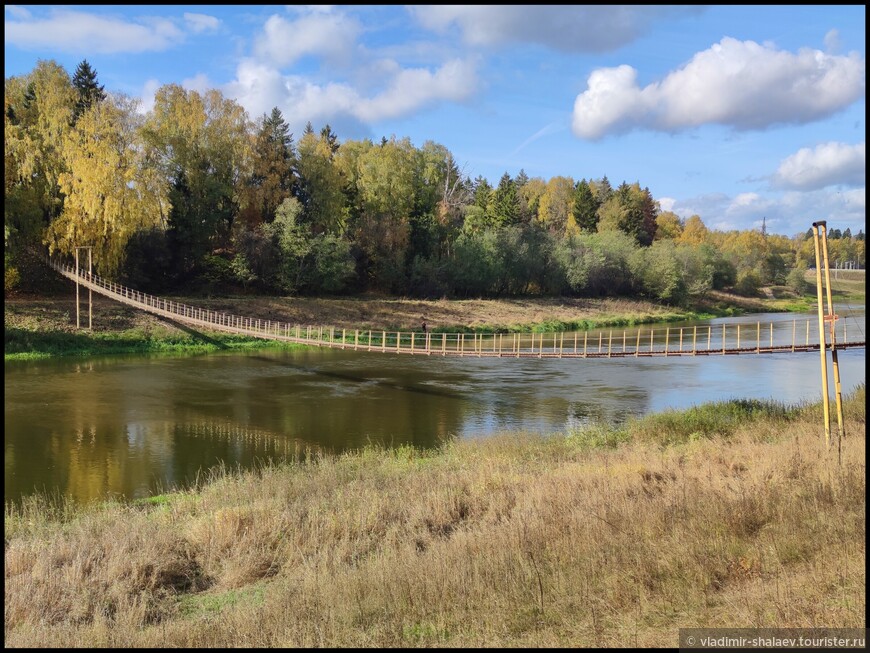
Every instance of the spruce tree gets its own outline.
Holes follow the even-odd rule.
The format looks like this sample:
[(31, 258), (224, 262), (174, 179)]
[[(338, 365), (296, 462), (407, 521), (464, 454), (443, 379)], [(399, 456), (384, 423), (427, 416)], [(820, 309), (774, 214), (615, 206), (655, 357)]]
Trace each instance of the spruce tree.
[(74, 111), (73, 118), (73, 122), (77, 121), (80, 115), (93, 105), (105, 99), (106, 95), (103, 86), (98, 84), (96, 71), (92, 69), (87, 60), (83, 60), (79, 64), (75, 72), (72, 82), (74, 87), (78, 93), (78, 97)]

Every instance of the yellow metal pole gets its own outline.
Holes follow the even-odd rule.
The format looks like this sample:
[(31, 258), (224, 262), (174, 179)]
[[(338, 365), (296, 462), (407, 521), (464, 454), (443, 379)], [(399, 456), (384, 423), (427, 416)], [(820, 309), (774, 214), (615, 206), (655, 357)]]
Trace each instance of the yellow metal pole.
[(828, 389), (827, 363), (824, 327), (823, 298), (821, 267), (822, 263), (820, 249), (819, 229), (825, 230), (826, 221), (813, 223), (816, 267), (818, 309), (821, 368), (824, 423), (826, 447), (830, 448), (830, 413)]
[(830, 280), (828, 252), (826, 231), (822, 231), (822, 250), (825, 269), (825, 276), (828, 312), (828, 318), (831, 324), (831, 347), (833, 372), (835, 387), (835, 396), (837, 412), (838, 430), (838, 452), (841, 452), (841, 440), (845, 436), (841, 392), (841, 387), (838, 360), (838, 354), (835, 343), (836, 339), (835, 318)]

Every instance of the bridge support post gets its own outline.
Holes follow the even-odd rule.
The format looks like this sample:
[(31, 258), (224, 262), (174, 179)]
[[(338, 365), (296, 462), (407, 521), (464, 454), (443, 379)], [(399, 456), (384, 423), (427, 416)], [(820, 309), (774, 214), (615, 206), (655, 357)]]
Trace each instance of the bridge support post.
[[(80, 306), (79, 271), (80, 267), (79, 250), (87, 250), (88, 254), (88, 281), (92, 281), (92, 269), (93, 265), (92, 256), (92, 246), (76, 246), (75, 251), (76, 283), (76, 316), (77, 328), (81, 328), (80, 319)], [(89, 286), (88, 291), (88, 329), (92, 331), (92, 290)]]

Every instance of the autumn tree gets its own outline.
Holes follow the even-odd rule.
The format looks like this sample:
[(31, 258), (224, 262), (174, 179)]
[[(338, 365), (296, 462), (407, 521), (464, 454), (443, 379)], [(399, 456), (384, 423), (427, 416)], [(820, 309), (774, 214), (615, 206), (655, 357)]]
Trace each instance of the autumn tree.
[(254, 142), (251, 163), (251, 174), (245, 186), (245, 206), (243, 214), (249, 226), (271, 221), (279, 204), (285, 199), (293, 196), (295, 188), (295, 155), (292, 136), (280, 110), (276, 106), (269, 115), (263, 114)]
[(573, 212), (573, 202), (574, 182), (572, 178), (563, 176), (554, 176), (548, 182), (545, 191), (540, 201), (538, 211), (538, 219), (552, 234), (564, 235), (569, 226), (569, 222), (574, 223)]
[(115, 273), (122, 264), (127, 243), (137, 231), (160, 225), (169, 208), (168, 185), (165, 178), (148, 169), (148, 161), (140, 139), (139, 122), (135, 109), (135, 102), (121, 96), (114, 97), (92, 105), (80, 115), (74, 129), (67, 134), (63, 143), (63, 152), (68, 171), (60, 175), (59, 182), (64, 198), (62, 214), (50, 225), (48, 236), (50, 250), (71, 254), (77, 246), (88, 245), (94, 247), (94, 262), (98, 271), (105, 274)]
[(534, 177), (528, 179), (522, 186), (518, 186), (518, 192), (520, 199), (520, 218), (522, 223), (529, 224), (533, 222), (538, 216), (541, 199), (546, 191), (546, 183), (541, 177)]
[(343, 234), (346, 228), (343, 191), (344, 183), (335, 161), (337, 142), (334, 134), (328, 126), (324, 127), (319, 135), (315, 134), (309, 123), (299, 142), (297, 161), (299, 179), (297, 195), (303, 207), (303, 219), (317, 232)]
[(174, 252), (176, 273), (185, 276), (196, 268), (205, 256), (229, 244), (233, 223), (238, 213), (243, 183), (250, 175), (250, 124), (244, 109), (236, 102), (226, 98), (216, 89), (203, 94), (172, 84), (161, 87), (156, 93), (154, 107), (147, 118), (143, 132), (146, 144), (156, 165), (170, 184), (170, 212), (168, 219), (170, 242)]
[(656, 223), (657, 227), (656, 231), (655, 240), (675, 240), (679, 239), (683, 231), (683, 225), (680, 217), (671, 211), (662, 211), (656, 218)]
[(678, 242), (685, 244), (695, 245), (699, 245), (708, 241), (709, 231), (699, 216), (695, 214), (685, 220), (681, 234), (679, 235)]

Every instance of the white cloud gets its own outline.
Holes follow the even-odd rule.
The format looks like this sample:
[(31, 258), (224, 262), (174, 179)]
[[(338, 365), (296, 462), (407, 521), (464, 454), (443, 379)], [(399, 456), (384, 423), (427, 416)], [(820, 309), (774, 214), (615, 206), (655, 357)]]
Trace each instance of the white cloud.
[(838, 30), (834, 29), (830, 29), (826, 34), (824, 38), (824, 42), (828, 52), (833, 53), (839, 51), (841, 44)]
[(657, 200), (662, 211), (673, 211), (676, 201), (674, 198), (666, 197), (662, 197)]
[(773, 186), (778, 188), (804, 190), (813, 190), (833, 185), (864, 186), (866, 177), (865, 150), (865, 142), (853, 145), (836, 142), (827, 142), (812, 148), (803, 148), (782, 161), (772, 180)]
[(82, 12), (60, 9), (51, 11), (49, 18), (6, 20), (5, 25), (5, 41), (25, 49), (45, 48), (51, 50), (99, 53), (142, 52), (164, 50), (183, 40), (183, 32), (168, 20), (157, 18), (147, 18), (138, 23), (116, 18), (106, 17)]
[(154, 108), (156, 92), (161, 86), (158, 80), (154, 79), (149, 79), (144, 85), (140, 97), (140, 102), (138, 108), (138, 112), (143, 115), (147, 114), (149, 112)]
[(5, 11), (12, 15), (15, 19), (24, 20), (31, 18), (31, 14), (26, 8), (15, 5), (5, 5)]
[(753, 193), (744, 193), (733, 197), (723, 194), (711, 194), (675, 201), (671, 210), (684, 219), (694, 214), (699, 215), (708, 228), (722, 231), (760, 228), (763, 219), (769, 232), (788, 236), (805, 232), (815, 220), (825, 219), (830, 226), (842, 229), (849, 228), (855, 233), (859, 229), (865, 230), (865, 188), (842, 191), (824, 189), (808, 192), (795, 191), (765, 196)]
[(278, 15), (271, 16), (265, 23), (263, 33), (256, 43), (255, 52), (263, 60), (273, 65), (281, 67), (292, 63), (306, 55), (319, 55), (338, 60), (346, 60), (352, 51), (361, 28), (357, 21), (340, 13), (313, 13), (294, 20), (288, 20)]
[(642, 88), (637, 84), (637, 70), (627, 65), (595, 70), (589, 76), (587, 89), (575, 99), (572, 131), (581, 138), (594, 139), (639, 128), (673, 132), (713, 123), (739, 130), (762, 129), (777, 124), (803, 124), (832, 115), (865, 95), (865, 61), (856, 52), (846, 56), (832, 56), (817, 50), (803, 49), (796, 54), (748, 41), (739, 41), (727, 37), (709, 49), (695, 55), (690, 62), (661, 81)]
[(473, 65), (460, 59), (447, 62), (433, 73), (424, 68), (404, 69), (398, 72), (384, 91), (374, 97), (362, 100), (355, 113), (362, 121), (371, 123), (379, 120), (399, 117), (410, 114), (419, 108), (441, 100), (462, 101), (470, 97), (476, 87), (476, 77)]
[(214, 88), (207, 75), (200, 73), (193, 77), (184, 79), (181, 83), (182, 87), (188, 90), (192, 90), (202, 94), (213, 88)]
[(657, 20), (683, 15), (697, 14), (705, 9), (695, 6), (677, 7), (610, 5), (581, 5), (569, 6), (535, 5), (421, 5), (407, 7), (409, 11), (423, 27), (444, 34), (453, 24), (458, 27), (466, 44), (482, 46), (495, 46), (518, 42), (542, 44), (565, 52), (597, 52), (613, 50), (649, 32)]
[(184, 12), (183, 16), (190, 28), (195, 33), (200, 33), (204, 31), (214, 31), (218, 29), (221, 21), (215, 17), (208, 15), (197, 13)]
[(275, 106), (279, 107), (293, 130), (297, 131), (309, 121), (318, 124), (348, 117), (357, 122), (371, 124), (381, 120), (402, 117), (440, 101), (464, 101), (476, 90), (477, 82), (474, 64), (460, 60), (449, 61), (434, 71), (422, 68), (402, 69), (393, 62), (386, 62), (382, 68), (389, 77), (387, 83), (378, 91), (370, 95), (363, 95), (349, 84), (336, 82), (319, 85), (297, 75), (283, 75), (277, 69), (252, 59), (246, 59), (241, 62), (237, 69), (236, 79), (225, 87), (225, 92), (243, 105), (253, 117), (269, 112)]
[(294, 11), (298, 13), (319, 13), (324, 14), (331, 13), (334, 9), (336, 5), (290, 5), (287, 7), (289, 11)]

